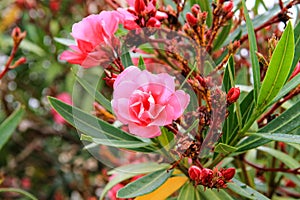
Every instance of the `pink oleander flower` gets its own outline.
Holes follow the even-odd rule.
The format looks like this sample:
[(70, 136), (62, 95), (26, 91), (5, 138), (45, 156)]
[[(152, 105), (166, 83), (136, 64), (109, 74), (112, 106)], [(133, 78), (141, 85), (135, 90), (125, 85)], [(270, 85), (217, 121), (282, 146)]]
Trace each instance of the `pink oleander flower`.
[[(60, 100), (68, 104), (72, 105), (72, 99), (69, 93), (65, 92), (61, 93), (56, 96), (55, 97)], [(52, 108), (51, 111), (52, 117), (53, 115), (54, 121), (58, 124), (65, 124), (66, 122), (64, 118)]]
[(119, 120), (124, 124), (128, 124), (129, 132), (135, 135), (146, 138), (152, 138), (161, 135), (160, 126), (162, 126), (170, 124), (182, 115), (188, 104), (190, 99), (189, 95), (184, 92), (185, 91), (179, 90), (175, 91), (175, 82), (173, 77), (165, 73), (156, 74), (152, 74), (146, 70), (141, 71), (140, 69), (134, 66), (130, 66), (123, 71), (116, 79), (113, 86), (114, 90), (112, 104), (113, 110)]
[(63, 52), (59, 58), (73, 64), (78, 64), (85, 68), (88, 68), (100, 65), (104, 62), (103, 59), (107, 60), (107, 51), (112, 51), (117, 42), (114, 36), (120, 22), (125, 17), (120, 13), (116, 11), (103, 11), (99, 14), (90, 15), (79, 22), (74, 24), (72, 28), (72, 37), (76, 40), (77, 45), (70, 45), (71, 51), (68, 50)]

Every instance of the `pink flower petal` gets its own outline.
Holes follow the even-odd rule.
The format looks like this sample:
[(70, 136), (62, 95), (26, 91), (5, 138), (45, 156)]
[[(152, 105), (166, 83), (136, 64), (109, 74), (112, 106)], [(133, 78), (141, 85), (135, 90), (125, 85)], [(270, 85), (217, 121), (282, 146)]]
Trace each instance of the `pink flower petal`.
[(151, 138), (156, 137), (162, 134), (161, 133), (159, 126), (139, 126), (134, 123), (129, 123), (129, 129), (130, 133), (131, 133), (140, 137), (147, 138)]
[(185, 93), (185, 92), (181, 90), (177, 90), (172, 96), (169, 101), (169, 104), (173, 107), (174, 111), (174, 114), (173, 119), (175, 120), (181, 116), (186, 108), (188, 104), (190, 99), (189, 95)]

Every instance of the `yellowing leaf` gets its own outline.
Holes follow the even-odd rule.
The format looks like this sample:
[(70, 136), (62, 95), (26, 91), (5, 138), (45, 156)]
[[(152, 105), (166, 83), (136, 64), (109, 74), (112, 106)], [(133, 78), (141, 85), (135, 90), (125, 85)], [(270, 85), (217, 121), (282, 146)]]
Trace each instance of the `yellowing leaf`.
[(167, 180), (163, 185), (156, 190), (149, 194), (145, 195), (135, 198), (135, 200), (163, 200), (170, 196), (173, 193), (179, 189), (188, 179), (187, 177), (183, 176), (175, 176), (177, 177), (172, 177)]

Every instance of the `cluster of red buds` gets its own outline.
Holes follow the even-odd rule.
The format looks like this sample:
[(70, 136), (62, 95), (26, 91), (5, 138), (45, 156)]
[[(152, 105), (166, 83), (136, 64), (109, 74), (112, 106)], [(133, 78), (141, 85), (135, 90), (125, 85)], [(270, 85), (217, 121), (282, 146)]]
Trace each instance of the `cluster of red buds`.
[(224, 2), (224, 4), (222, 6), (222, 10), (224, 14), (223, 17), (224, 15), (227, 19), (231, 19), (232, 18), (234, 14), (232, 10), (233, 8), (233, 2), (231, 1), (226, 1), (228, 2)]
[(186, 19), (189, 25), (192, 27), (198, 24), (203, 24), (206, 20), (207, 16), (207, 12), (201, 12), (200, 6), (197, 4), (196, 4), (192, 6), (191, 11), (186, 14)]
[(130, 29), (128, 30), (134, 29), (140, 27), (152, 27), (159, 28), (161, 25), (161, 20), (168, 18), (168, 15), (165, 13), (157, 10), (156, 7), (156, 0), (147, 1), (145, 0), (136, 0), (134, 6), (134, 8), (130, 7), (127, 11), (136, 17), (136, 25), (132, 24), (126, 24), (125, 22), (125, 28)]
[(194, 165), (190, 167), (188, 171), (190, 179), (194, 181), (195, 185), (195, 186), (200, 185), (204, 186), (204, 188), (211, 188), (223, 189), (227, 187), (227, 183), (232, 181), (230, 180), (234, 177), (235, 173), (235, 168), (222, 169), (218, 170), (219, 169), (215, 168), (212, 170), (207, 168), (203, 168), (201, 169), (197, 166)]
[(227, 104), (229, 105), (235, 102), (236, 102), (240, 95), (240, 89), (238, 88), (232, 88), (228, 91), (227, 98)]
[(106, 84), (111, 87), (113, 87), (113, 85), (115, 81), (115, 80), (117, 77), (117, 75), (113, 73), (106, 70), (105, 71), (106, 77), (102, 79), (105, 80)]

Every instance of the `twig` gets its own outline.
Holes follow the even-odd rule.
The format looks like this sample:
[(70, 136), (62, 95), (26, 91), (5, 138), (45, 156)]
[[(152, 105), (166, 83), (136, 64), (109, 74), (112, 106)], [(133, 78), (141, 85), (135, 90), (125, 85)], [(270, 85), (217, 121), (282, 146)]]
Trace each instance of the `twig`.
[(245, 159), (244, 158), (244, 162), (250, 166), (256, 169), (261, 170), (267, 172), (265, 171), (274, 172), (280, 172), (289, 173), (293, 174), (298, 175), (300, 174), (300, 167), (298, 168), (293, 169), (277, 168), (270, 168), (262, 167), (250, 162)]

